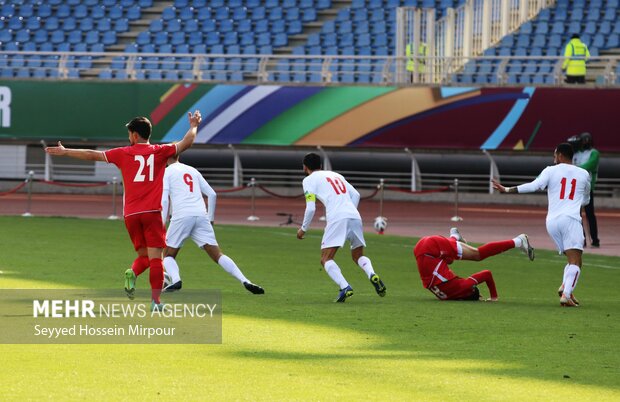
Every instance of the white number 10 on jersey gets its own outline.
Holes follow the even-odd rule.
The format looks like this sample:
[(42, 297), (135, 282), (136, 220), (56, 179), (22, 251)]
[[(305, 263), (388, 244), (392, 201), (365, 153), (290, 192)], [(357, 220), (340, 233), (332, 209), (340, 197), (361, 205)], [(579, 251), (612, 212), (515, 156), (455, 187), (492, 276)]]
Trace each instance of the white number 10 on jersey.
[[(133, 182), (144, 182), (146, 177), (146, 181), (153, 181), (154, 175), (154, 155), (152, 154), (146, 159), (146, 163), (144, 156), (140, 155), (135, 155), (134, 158), (135, 161), (139, 162), (140, 165)], [(144, 172), (145, 164), (148, 168), (148, 177), (144, 176)]]

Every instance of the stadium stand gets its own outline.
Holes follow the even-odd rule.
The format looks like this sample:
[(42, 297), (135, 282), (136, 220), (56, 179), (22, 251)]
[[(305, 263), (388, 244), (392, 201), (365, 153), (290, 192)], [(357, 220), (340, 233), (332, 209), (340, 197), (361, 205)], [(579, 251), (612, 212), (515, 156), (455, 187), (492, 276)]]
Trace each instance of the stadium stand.
[[(596, 57), (608, 50), (620, 47), (620, 24), (618, 10), (618, 0), (558, 0), (555, 6), (541, 11), (536, 18), (522, 25), (518, 31), (502, 38), (501, 42), (485, 51), (483, 56), (515, 56), (505, 70), (507, 82), (511, 84), (555, 84), (557, 78), (550, 74), (555, 70), (559, 74), (557, 60), (549, 59), (536, 62), (517, 59), (521, 56), (550, 56), (554, 57), (563, 56), (565, 46), (572, 34), (580, 34), (582, 41), (588, 45), (592, 57)], [(497, 83), (500, 78), (498, 74), (501, 61), (497, 59), (488, 60), (480, 59), (467, 63), (462, 74), (458, 74), (458, 81), (465, 83)], [(590, 62), (587, 69), (595, 71), (599, 68), (595, 62)], [(596, 74), (590, 74), (592, 82)]]
[[(0, 6), (0, 50), (16, 51), (63, 52), (103, 52), (107, 46), (117, 43), (117, 34), (129, 31), (129, 22), (140, 19), (142, 9), (152, 6), (152, 0), (95, 1), (91, 0), (82, 1), (70, 0), (65, 1), (53, 0), (46, 2), (25, 2), (19, 1), (7, 2)], [(58, 76), (58, 55), (12, 57), (10, 63), (4, 54), (0, 59), (0, 76), (4, 78), (19, 77), (30, 77), (41, 78)], [(79, 69), (88, 69), (92, 64), (92, 56), (85, 55), (69, 56), (64, 65), (68, 72), (68, 77), (79, 77)]]
[[(62, 71), (64, 78), (95, 77), (102, 79), (188, 80), (193, 79), (235, 81), (255, 79), (261, 55), (291, 55), (275, 62), (269, 69), (268, 80), (283, 82), (300, 82), (383, 83), (387, 72), (394, 74), (394, 64), (388, 72), (383, 61), (359, 56), (390, 56), (395, 54), (395, 13), (398, 6), (435, 8), (438, 21), (448, 8), (458, 7), (465, 0), (355, 0), (337, 3), (330, 0), (176, 0), (169, 2), (146, 0), (95, 1), (54, 0), (47, 2), (10, 1), (0, 5), (0, 51), (76, 52), (62, 60), (58, 54), (36, 55), (0, 55), (0, 78), (57, 78)], [(543, 10), (534, 18), (484, 52), (484, 57), (469, 61), (451, 80), (465, 84), (554, 84), (561, 74), (557, 60), (571, 33), (581, 33), (593, 57), (620, 46), (620, 22), (618, 18), (618, 0), (558, 0), (554, 6)], [(325, 56), (354, 56), (359, 58), (330, 64), (326, 71)], [(109, 50), (125, 52), (114, 57), (96, 57), (90, 54)], [(535, 63), (518, 57), (535, 56), (543, 58)], [(596, 62), (590, 62), (589, 69), (597, 70)], [(188, 57), (191, 55), (210, 55), (204, 58)], [(498, 57), (511, 56), (509, 61)], [(620, 74), (620, 65), (613, 71)], [(241, 58), (257, 54), (256, 58)], [(593, 73), (589, 80), (597, 79)]]

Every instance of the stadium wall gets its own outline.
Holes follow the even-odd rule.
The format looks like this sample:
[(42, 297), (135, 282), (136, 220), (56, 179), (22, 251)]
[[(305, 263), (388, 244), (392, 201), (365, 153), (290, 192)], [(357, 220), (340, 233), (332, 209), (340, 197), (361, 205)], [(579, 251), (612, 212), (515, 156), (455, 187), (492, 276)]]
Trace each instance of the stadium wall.
[(197, 139), (198, 143), (285, 146), (319, 145), (337, 147), (436, 149), (440, 150), (459, 149), (519, 150), (548, 151), (569, 136), (585, 131), (592, 133), (598, 149), (605, 152), (620, 152), (620, 136), (616, 135), (617, 119), (616, 105), (620, 102), (620, 89), (537, 87), (501, 88), (353, 86), (346, 87), (312, 86), (264, 86), (155, 83), (151, 82), (55, 82), (0, 80), (0, 140), (82, 140), (96, 143), (125, 141), (127, 136), (123, 124), (135, 115), (147, 115), (154, 124), (154, 141), (171, 141), (180, 139), (187, 129), (186, 111), (200, 109), (205, 117)]

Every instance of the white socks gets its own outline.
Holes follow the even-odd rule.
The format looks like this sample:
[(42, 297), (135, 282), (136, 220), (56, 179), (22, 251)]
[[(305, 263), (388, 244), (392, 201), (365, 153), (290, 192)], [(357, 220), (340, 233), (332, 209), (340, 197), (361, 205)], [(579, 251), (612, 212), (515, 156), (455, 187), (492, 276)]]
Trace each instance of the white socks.
[(576, 286), (581, 271), (579, 267), (575, 265), (567, 265), (565, 269), (563, 280), (564, 288), (563, 294), (569, 299), (573, 291)]
[(223, 255), (219, 258), (218, 263), (223, 269), (242, 283), (250, 282), (243, 274), (232, 259), (225, 255)]
[(334, 260), (330, 260), (324, 263), (324, 269), (330, 277), (339, 287), (339, 289), (343, 289), (350, 285), (343, 276), (339, 267)]
[(518, 236), (512, 239), (515, 244), (515, 248), (519, 248), (522, 247), (523, 243), (523, 239), (522, 241), (521, 237)]
[(176, 262), (175, 258), (169, 256), (164, 258), (163, 263), (165, 270), (170, 276), (172, 280), (172, 283), (175, 283), (181, 280), (179, 272), (179, 268), (177, 263)]
[(365, 272), (368, 278), (370, 279), (370, 277), (374, 272), (373, 267), (371, 261), (368, 257), (364, 256), (363, 256), (358, 259), (357, 263), (361, 269)]

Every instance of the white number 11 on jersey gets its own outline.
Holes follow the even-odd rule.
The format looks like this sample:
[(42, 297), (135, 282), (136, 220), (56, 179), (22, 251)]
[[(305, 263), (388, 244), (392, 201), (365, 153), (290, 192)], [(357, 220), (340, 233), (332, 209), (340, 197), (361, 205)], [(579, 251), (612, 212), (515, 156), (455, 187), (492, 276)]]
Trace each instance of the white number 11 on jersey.
[(145, 176), (143, 173), (145, 165), (149, 168), (147, 181), (153, 181), (154, 173), (154, 154), (151, 154), (146, 160), (146, 164), (144, 156), (140, 155), (135, 155), (134, 158), (135, 161), (139, 162), (140, 165), (133, 182), (145, 182)]

